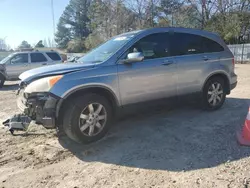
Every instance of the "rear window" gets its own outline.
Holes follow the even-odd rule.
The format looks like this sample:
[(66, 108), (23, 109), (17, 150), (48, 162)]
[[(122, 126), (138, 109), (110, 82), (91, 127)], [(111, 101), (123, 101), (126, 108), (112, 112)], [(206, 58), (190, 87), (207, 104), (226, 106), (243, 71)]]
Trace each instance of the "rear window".
[(57, 61), (61, 60), (61, 58), (57, 53), (53, 52), (48, 52), (46, 53), (52, 60)]

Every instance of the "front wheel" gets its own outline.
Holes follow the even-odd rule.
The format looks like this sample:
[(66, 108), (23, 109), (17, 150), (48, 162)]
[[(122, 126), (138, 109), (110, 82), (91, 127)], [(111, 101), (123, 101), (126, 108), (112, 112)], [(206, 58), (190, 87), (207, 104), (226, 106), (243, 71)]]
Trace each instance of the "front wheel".
[(74, 140), (74, 141), (87, 144), (98, 140), (102, 138), (106, 134), (109, 129), (111, 125), (112, 119), (112, 109), (110, 103), (102, 96), (95, 94), (87, 94), (83, 96), (73, 99), (64, 114), (63, 125), (64, 132), (68, 135), (67, 136)]
[(205, 85), (203, 91), (203, 106), (208, 110), (216, 110), (220, 108), (224, 104), (226, 96), (226, 92), (225, 83), (223, 79), (219, 77), (216, 77), (209, 79)]

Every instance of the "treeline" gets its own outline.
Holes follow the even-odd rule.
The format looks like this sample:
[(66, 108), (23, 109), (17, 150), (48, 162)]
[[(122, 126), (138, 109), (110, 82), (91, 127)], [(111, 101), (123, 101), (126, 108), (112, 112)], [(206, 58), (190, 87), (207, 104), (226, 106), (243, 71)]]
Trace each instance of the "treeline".
[(165, 26), (184, 27), (203, 29), (219, 33), (227, 43), (237, 43), (250, 42), (250, 0), (70, 0), (69, 4), (65, 9), (59, 20), (57, 27), (57, 31), (55, 38), (58, 47), (65, 49), (69, 52), (80, 52), (89, 50), (113, 36), (125, 32), (152, 27), (161, 27)]

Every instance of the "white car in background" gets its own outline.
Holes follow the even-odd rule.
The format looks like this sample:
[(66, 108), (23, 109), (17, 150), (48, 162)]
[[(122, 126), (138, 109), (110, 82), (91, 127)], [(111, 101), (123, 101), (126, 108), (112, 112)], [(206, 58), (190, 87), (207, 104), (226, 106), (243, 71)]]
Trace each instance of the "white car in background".
[(17, 80), (20, 74), (28, 70), (39, 67), (61, 63), (62, 63), (62, 59), (60, 55), (55, 51), (28, 51), (30, 52), (24, 51), (26, 52), (16, 52), (12, 54), (11, 54), (2, 60), (0, 62), (0, 88), (3, 86), (5, 81), (8, 80)]

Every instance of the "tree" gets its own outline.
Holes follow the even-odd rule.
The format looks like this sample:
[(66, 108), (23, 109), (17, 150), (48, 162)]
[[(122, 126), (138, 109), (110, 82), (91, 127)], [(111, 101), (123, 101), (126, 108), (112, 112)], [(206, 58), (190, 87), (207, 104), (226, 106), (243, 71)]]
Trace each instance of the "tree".
[(163, 26), (171, 26), (194, 28), (204, 29), (218, 33), (228, 42), (232, 41), (236, 39), (240, 41), (246, 40), (246, 36), (250, 40), (250, 0), (70, 0), (69, 4), (65, 9), (59, 20), (55, 37), (56, 42), (59, 47), (73, 51), (85, 51), (95, 47), (100, 43), (107, 40), (115, 35), (133, 30), (142, 29), (150, 27)]
[(88, 9), (90, 5), (91, 0), (70, 0), (69, 4), (65, 9), (61, 17), (57, 26), (56, 41), (59, 47), (62, 48), (66, 48), (69, 41), (70, 41), (74, 38), (79, 38), (77, 39), (82, 40), (88, 36), (90, 32), (88, 26), (90, 21), (88, 17)]
[(104, 39), (100, 37), (100, 35), (92, 33), (92, 34), (89, 35), (86, 39), (84, 43), (85, 45), (86, 51), (90, 50), (96, 47), (103, 42), (104, 42)]
[(84, 48), (84, 43), (81, 39), (75, 38), (77, 39), (74, 39), (70, 41), (69, 42), (67, 46), (67, 52), (72, 53), (78, 53), (83, 52)]
[(125, 3), (129, 9), (135, 13), (137, 17), (136, 21), (138, 22), (137, 27), (137, 29), (140, 29), (150, 27), (154, 27), (158, 24), (156, 24), (156, 20), (159, 14), (158, 15), (159, 8), (158, 10), (159, 6), (160, 0), (126, 0), (126, 3)]
[(31, 46), (28, 42), (24, 40), (25, 41), (22, 41), (20, 45), (17, 47), (20, 49), (31, 48)]
[(35, 46), (35, 48), (44, 48), (46, 46), (43, 45), (43, 41), (41, 39)]
[(159, 12), (158, 15), (159, 19), (159, 23), (161, 26), (163, 22), (164, 24), (164, 19), (166, 24), (167, 23), (169, 24), (170, 19), (171, 20), (171, 24), (173, 27), (174, 23), (174, 13), (179, 12), (183, 4), (180, 0), (161, 0), (159, 6), (157, 8)]
[[(66, 27), (64, 22), (62, 18), (61, 17), (57, 26), (57, 33), (55, 35), (55, 40), (59, 48), (67, 48), (67, 45), (69, 41), (73, 38), (72, 34), (70, 30), (70, 28)], [(49, 46), (52, 44), (48, 44)]]

